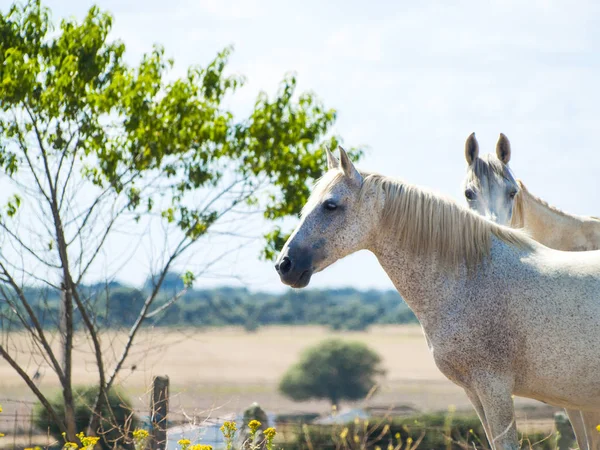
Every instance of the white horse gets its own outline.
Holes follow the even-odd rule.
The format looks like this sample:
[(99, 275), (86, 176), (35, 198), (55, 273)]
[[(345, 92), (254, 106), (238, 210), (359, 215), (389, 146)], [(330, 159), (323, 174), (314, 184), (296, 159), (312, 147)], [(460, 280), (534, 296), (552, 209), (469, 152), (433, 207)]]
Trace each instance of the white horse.
[[(315, 187), (303, 211), (300, 223), (283, 248), (275, 266), (283, 283), (298, 288), (307, 287), (313, 274), (356, 251), (366, 248), (374, 253), (404, 299), (418, 317), (437, 366), (450, 380), (463, 387), (481, 420), (493, 449), (517, 449), (519, 444), (516, 430), (512, 394), (527, 397), (566, 408), (594, 412), (600, 411), (600, 252), (561, 252), (544, 247), (521, 232), (495, 224), (447, 199), (418, 187), (385, 176), (357, 171), (345, 152), (340, 148), (340, 161), (328, 152), (329, 170)], [(595, 434), (597, 423), (585, 420), (585, 430)]]
[(600, 219), (592, 217), (579, 216), (563, 212), (530, 193), (520, 179), (516, 181), (508, 166), (511, 156), (511, 148), (509, 140), (504, 134), (500, 134), (496, 149), (496, 155), (489, 154), (479, 157), (479, 146), (474, 133), (468, 137), (465, 146), (465, 156), (468, 164), (466, 177), (464, 182), (465, 196), (469, 207), (484, 216), (500, 224), (525, 229), (532, 238), (550, 248), (568, 251), (584, 251), (600, 249)]
[[(522, 182), (515, 179), (508, 165), (511, 157), (511, 146), (507, 137), (501, 133), (496, 146), (496, 155), (489, 154), (479, 157), (479, 146), (473, 132), (465, 142), (465, 156), (468, 164), (466, 177), (464, 182), (465, 196), (470, 208), (498, 223), (516, 228), (524, 228), (532, 238), (550, 248), (567, 251), (586, 251), (600, 249), (600, 220), (593, 217), (579, 216), (563, 212), (530, 193)], [(589, 437), (584, 425), (585, 422), (600, 424), (600, 417), (597, 413), (567, 409), (566, 411), (572, 424), (580, 449), (597, 448), (600, 434), (594, 431)]]

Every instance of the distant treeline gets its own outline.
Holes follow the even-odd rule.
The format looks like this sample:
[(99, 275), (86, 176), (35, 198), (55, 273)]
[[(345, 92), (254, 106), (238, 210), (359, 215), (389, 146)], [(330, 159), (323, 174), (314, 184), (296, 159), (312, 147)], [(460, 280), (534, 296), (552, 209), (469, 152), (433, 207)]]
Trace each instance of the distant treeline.
[[(335, 329), (362, 330), (373, 324), (396, 324), (416, 322), (416, 318), (396, 291), (362, 291), (351, 289), (288, 291), (282, 294), (251, 292), (242, 288), (223, 287), (209, 290), (189, 290), (182, 297), (147, 321), (147, 325), (158, 326), (184, 326), (207, 327), (233, 325), (242, 326), (249, 330), (254, 330), (263, 325), (325, 325)], [(96, 315), (95, 319), (98, 324), (110, 328), (121, 328), (130, 326), (135, 320), (144, 303), (145, 297), (152, 284), (148, 282), (141, 290), (117, 283), (92, 285), (82, 288)], [(60, 306), (59, 298), (55, 292), (44, 289), (26, 288), (25, 293), (45, 328), (55, 327), (58, 322)], [(170, 300), (174, 294), (183, 288), (183, 283), (177, 274), (170, 274), (163, 284), (160, 297), (150, 310), (156, 310)], [(0, 310), (6, 329), (7, 321), (14, 325), (15, 330), (20, 328), (17, 316), (3, 301)]]

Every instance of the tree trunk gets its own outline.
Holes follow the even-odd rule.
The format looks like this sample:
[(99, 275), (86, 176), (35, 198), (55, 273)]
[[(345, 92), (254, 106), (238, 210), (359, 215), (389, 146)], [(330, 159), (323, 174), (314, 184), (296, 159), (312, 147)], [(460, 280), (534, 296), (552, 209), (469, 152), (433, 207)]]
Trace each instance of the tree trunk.
[(63, 354), (63, 370), (64, 374), (63, 389), (63, 398), (65, 410), (65, 425), (67, 429), (66, 439), (70, 442), (76, 442), (76, 433), (75, 412), (72, 385), (72, 358), (73, 336), (73, 304), (71, 294), (67, 283), (63, 282), (61, 286), (62, 290), (62, 305), (60, 326)]

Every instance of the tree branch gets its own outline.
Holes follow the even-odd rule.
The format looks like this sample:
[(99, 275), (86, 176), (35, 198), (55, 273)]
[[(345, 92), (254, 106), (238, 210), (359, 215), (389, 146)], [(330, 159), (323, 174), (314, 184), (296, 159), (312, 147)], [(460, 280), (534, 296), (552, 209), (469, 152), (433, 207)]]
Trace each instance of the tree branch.
[(29, 376), (8, 353), (0, 344), (0, 354), (14, 369), (18, 373), (45, 408), (51, 416), (53, 421), (59, 426), (61, 432), (66, 432), (67, 430), (64, 422), (58, 416), (54, 408), (41, 392)]
[(27, 312), (37, 333), (39, 339), (43, 347), (51, 361), (53, 367), (60, 381), (64, 386), (65, 381), (65, 377), (60, 365), (46, 337), (42, 327), (37, 317), (22, 290), (7, 270), (4, 264), (0, 263), (0, 268), (4, 275), (5, 279), (17, 295), (21, 303)]

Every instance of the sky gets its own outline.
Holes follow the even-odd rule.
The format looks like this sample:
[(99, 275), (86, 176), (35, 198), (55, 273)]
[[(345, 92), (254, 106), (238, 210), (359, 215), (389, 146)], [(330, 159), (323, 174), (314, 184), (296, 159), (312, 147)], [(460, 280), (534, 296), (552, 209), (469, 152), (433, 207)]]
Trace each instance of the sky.
[[(127, 46), (127, 58), (133, 65), (156, 43), (164, 45), (167, 55), (176, 61), (173, 76), (182, 75), (189, 65), (206, 64), (224, 47), (233, 44), (235, 48), (228, 71), (245, 75), (248, 83), (231, 99), (233, 112), (248, 112), (261, 89), (273, 95), (281, 79), (291, 70), (298, 75), (298, 91), (314, 91), (327, 106), (337, 108), (338, 120), (333, 131), (341, 135), (348, 146), (364, 145), (369, 148), (360, 166), (444, 192), (465, 205), (461, 185), (465, 172), (464, 143), (470, 132), (476, 132), (482, 153), (493, 152), (500, 131), (506, 134), (512, 143), (511, 168), (532, 192), (565, 211), (579, 214), (600, 215), (599, 183), (600, 149), (600, 3), (591, 1), (524, 1), (470, 0), (449, 2), (435, 1), (372, 1), (170, 0), (99, 0), (96, 4), (114, 14), (113, 39), (121, 39)], [(197, 281), (199, 287), (229, 284), (245, 286), (253, 290), (280, 291), (284, 289), (270, 263), (256, 260), (261, 242), (255, 242), (221, 261), (213, 275)], [(311, 288), (352, 286), (358, 288), (392, 289), (391, 283), (372, 254), (360, 251), (313, 277)], [(86, 0), (46, 0), (56, 20), (70, 15), (81, 19), (93, 2)], [(129, 264), (119, 273), (123, 281), (140, 284), (148, 272), (140, 264)], [(206, 257), (200, 250), (189, 259)], [(0, 0), (3, 11), (11, 2)]]

